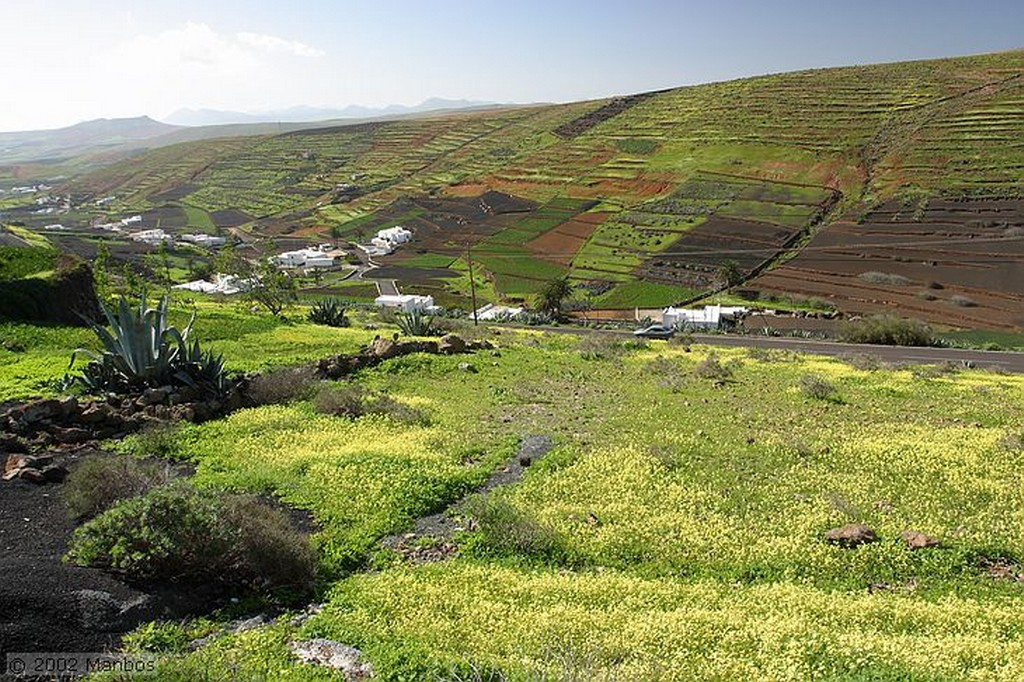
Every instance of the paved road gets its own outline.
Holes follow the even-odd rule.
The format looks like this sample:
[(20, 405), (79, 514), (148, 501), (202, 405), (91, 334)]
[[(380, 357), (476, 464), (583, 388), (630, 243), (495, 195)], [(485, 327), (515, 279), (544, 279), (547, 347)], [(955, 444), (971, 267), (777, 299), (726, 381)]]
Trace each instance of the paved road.
[[(1015, 373), (1024, 373), (1024, 352), (989, 351), (960, 349), (852, 344), (781, 337), (750, 336), (715, 334), (692, 334), (695, 343), (724, 347), (740, 347), (774, 349), (786, 349), (802, 353), (810, 353), (842, 358), (861, 354), (876, 357), (888, 363), (935, 364), (950, 362), (981, 368), (986, 368)], [(574, 334), (586, 334), (595, 331), (579, 327), (542, 327), (545, 331)], [(599, 330), (604, 333), (626, 336), (632, 335), (628, 330)]]

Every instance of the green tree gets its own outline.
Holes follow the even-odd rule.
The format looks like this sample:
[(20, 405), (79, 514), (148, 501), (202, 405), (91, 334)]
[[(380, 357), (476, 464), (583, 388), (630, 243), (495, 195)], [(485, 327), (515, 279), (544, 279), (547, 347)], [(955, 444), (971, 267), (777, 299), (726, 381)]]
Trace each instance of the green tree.
[(544, 284), (537, 296), (536, 303), (538, 310), (549, 314), (555, 317), (560, 317), (566, 300), (572, 294), (572, 287), (567, 278), (569, 277), (553, 278)]
[(718, 277), (724, 287), (729, 288), (742, 283), (745, 278), (738, 262), (734, 260), (730, 259), (723, 262), (718, 269)]
[(216, 259), (216, 268), (218, 272), (233, 275), (239, 278), (243, 292), (248, 299), (264, 307), (273, 315), (280, 315), (286, 305), (297, 299), (297, 286), (291, 275), (281, 270), (265, 256), (258, 254), (254, 261), (244, 257), (235, 247), (227, 246), (222, 248)]

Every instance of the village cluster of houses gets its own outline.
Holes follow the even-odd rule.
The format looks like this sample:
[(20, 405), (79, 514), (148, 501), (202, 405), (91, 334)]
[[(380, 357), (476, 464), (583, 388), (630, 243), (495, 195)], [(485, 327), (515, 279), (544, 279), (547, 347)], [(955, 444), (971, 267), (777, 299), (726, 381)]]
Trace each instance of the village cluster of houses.
[[(30, 194), (48, 191), (53, 188), (50, 185), (42, 184), (26, 186), (19, 186), (13, 187), (6, 191), (12, 194)], [(0, 193), (5, 193), (4, 189), (0, 189)]]

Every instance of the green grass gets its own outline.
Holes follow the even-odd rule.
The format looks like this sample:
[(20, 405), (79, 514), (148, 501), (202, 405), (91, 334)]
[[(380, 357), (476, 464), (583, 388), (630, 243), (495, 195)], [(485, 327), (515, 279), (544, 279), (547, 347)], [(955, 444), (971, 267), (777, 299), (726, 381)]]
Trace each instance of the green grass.
[[(513, 340), (503, 335), (501, 356), (474, 359), (480, 374), (454, 372), (458, 358), (408, 356), (363, 374), (361, 382), (427, 412), (429, 425), (402, 425), (365, 417), (354, 422), (314, 415), (305, 404), (252, 410), (188, 431), (182, 446), (198, 463), (203, 485), (272, 492), (313, 513), (323, 526), (317, 538), (327, 566), (358, 566), (373, 553), (374, 539), (461, 495), (509, 452), (516, 433), (551, 433), (559, 444), (551, 456), (530, 468), (521, 484), (493, 493), (559, 539), (561, 564), (516, 550), (495, 550), (471, 535), (460, 558), (420, 567), (393, 564), (338, 581), (322, 614), (288, 636), (328, 636), (359, 647), (373, 660), (382, 679), (417, 679), (457, 668), (500, 670), (514, 678), (570, 668), (585, 678), (641, 679), (655, 670), (663, 679), (857, 677), (894, 679), (971, 674), (1014, 680), (1024, 648), (1024, 627), (1014, 587), (982, 575), (977, 558), (1023, 554), (1024, 518), (1014, 512), (1021, 452), (1000, 446), (1004, 435), (1024, 430), (1016, 405), (1024, 395), (1024, 379), (970, 371), (927, 380), (909, 371), (860, 371), (830, 359), (718, 350), (733, 378), (720, 387), (693, 372), (709, 351), (682, 352), (660, 344), (591, 361), (575, 351), (575, 339), (529, 335)], [(832, 547), (820, 539), (825, 529), (851, 521), (868, 523), (883, 540), (855, 551)], [(816, 401), (800, 392), (800, 377), (811, 372), (836, 385), (841, 402)], [(907, 528), (939, 536), (945, 549), (910, 552), (898, 537)], [(187, 666), (217, 650), (189, 656)], [(231, 641), (244, 648), (249, 633)]]
[(663, 284), (640, 281), (636, 281), (616, 285), (607, 292), (594, 299), (594, 308), (607, 309), (655, 308), (668, 306), (693, 297), (699, 293), (690, 289)]

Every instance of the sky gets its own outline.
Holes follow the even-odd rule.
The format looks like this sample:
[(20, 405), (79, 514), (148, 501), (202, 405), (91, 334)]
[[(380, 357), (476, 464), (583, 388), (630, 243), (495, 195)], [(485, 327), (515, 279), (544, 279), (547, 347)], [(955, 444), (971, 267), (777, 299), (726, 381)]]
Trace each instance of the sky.
[(799, 69), (943, 57), (1024, 48), (1024, 3), (1017, 0), (756, 0), (427, 0), (146, 0), (12, 0), (2, 15), (0, 46), (0, 131), (55, 128), (90, 119), (147, 115), (160, 119), (183, 107), (262, 112), (302, 105), (321, 107), (412, 105), (431, 97), (517, 103), (573, 101)]

